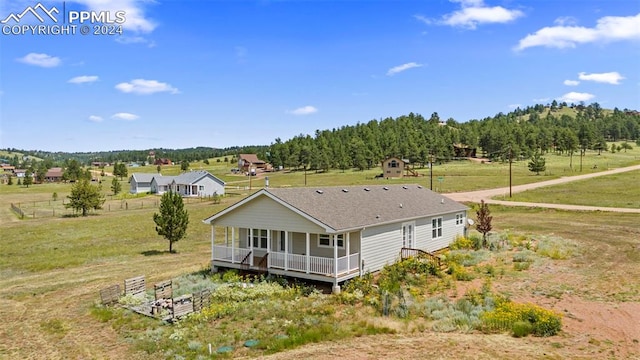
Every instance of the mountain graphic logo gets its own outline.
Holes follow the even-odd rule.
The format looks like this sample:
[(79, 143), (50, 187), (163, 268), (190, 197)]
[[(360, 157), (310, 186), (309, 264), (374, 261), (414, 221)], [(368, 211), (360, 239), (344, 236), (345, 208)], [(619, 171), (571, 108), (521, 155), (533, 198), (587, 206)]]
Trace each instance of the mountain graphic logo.
[[(59, 10), (55, 7), (48, 9), (41, 3), (37, 3), (36, 5), (32, 7), (30, 6), (20, 13), (16, 15), (17, 14), (12, 13), (3, 20), (0, 23), (5, 24), (11, 21), (19, 24), (23, 17), (30, 13), (43, 24), (45, 21), (45, 15), (52, 20), (57, 23), (58, 21), (56, 17), (52, 14), (59, 14)], [(45, 14), (43, 15), (40, 14), (39, 11)]]

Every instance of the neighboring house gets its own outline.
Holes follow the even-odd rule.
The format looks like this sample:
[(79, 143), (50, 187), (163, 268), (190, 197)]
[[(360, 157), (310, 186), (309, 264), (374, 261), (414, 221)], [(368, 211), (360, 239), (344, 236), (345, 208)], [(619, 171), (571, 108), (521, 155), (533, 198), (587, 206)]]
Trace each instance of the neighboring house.
[(24, 178), (27, 170), (25, 169), (15, 169), (13, 172), (14, 175), (18, 178)]
[(150, 184), (150, 193), (162, 195), (166, 192), (171, 190), (171, 184), (176, 176), (163, 176), (160, 174), (156, 174), (153, 178)]
[(172, 165), (172, 161), (170, 159), (166, 158), (160, 158), (155, 160), (154, 165)]
[(162, 176), (151, 173), (133, 173), (130, 177), (130, 193), (135, 194), (151, 192), (151, 182), (155, 176)]
[(454, 157), (457, 158), (475, 158), (477, 153), (477, 149), (478, 148), (463, 144), (455, 144), (453, 145), (454, 153)]
[(58, 182), (62, 181), (63, 177), (63, 169), (59, 167), (53, 167), (55, 168), (51, 168), (46, 172), (44, 180), (46, 182)]
[(392, 157), (387, 159), (382, 162), (383, 178), (394, 178), (403, 177), (404, 175), (405, 166), (408, 164), (408, 161), (395, 157)]
[(250, 168), (263, 169), (267, 169), (267, 163), (264, 161), (259, 159), (256, 154), (239, 154), (238, 161), (238, 168), (244, 172), (249, 172)]
[(177, 176), (169, 176), (155, 175), (150, 183), (150, 192), (160, 195), (168, 191), (173, 191), (178, 193), (184, 197), (201, 197), (217, 195), (224, 195), (225, 189), (224, 190), (225, 182), (206, 171), (194, 171), (186, 172)]
[(183, 196), (188, 197), (196, 196), (200, 197), (218, 195), (224, 195), (225, 182), (206, 171), (200, 170), (196, 171), (185, 172), (174, 178), (173, 182), (171, 184), (172, 189)]
[(267, 273), (334, 283), (334, 290), (339, 290), (338, 283), (368, 272), (380, 271), (385, 265), (397, 262), (403, 248), (417, 249), (432, 252), (448, 247), (457, 235), (466, 235), (466, 206), (418, 185), (330, 187), (321, 189), (307, 188), (265, 188), (206, 219), (204, 223), (212, 225), (212, 269), (216, 271), (218, 267), (261, 270)]

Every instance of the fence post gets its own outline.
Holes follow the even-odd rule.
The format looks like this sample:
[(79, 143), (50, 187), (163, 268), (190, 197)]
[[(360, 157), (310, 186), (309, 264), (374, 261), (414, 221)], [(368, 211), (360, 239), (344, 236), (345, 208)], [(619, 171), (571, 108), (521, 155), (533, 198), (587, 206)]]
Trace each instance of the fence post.
[(125, 210), (128, 210), (128, 202), (125, 202)]

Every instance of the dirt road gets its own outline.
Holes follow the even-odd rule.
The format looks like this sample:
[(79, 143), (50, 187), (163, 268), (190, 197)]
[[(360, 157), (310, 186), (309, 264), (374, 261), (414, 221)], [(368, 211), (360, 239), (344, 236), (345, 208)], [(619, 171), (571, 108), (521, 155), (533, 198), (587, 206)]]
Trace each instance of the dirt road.
[[(606, 211), (636, 213), (640, 213), (640, 209), (604, 207), (560, 204), (519, 202), (496, 200), (491, 199), (492, 197), (509, 194), (509, 187), (491, 189), (470, 192), (450, 193), (444, 195), (454, 200), (464, 202), (479, 202), (483, 199), (486, 203), (513, 206), (539, 207), (569, 210), (596, 211)], [(516, 193), (548, 186), (555, 185), (602, 176), (616, 174), (624, 172), (640, 170), (640, 165), (631, 166), (594, 173), (565, 177), (546, 181), (514, 186), (512, 188), (512, 193)]]

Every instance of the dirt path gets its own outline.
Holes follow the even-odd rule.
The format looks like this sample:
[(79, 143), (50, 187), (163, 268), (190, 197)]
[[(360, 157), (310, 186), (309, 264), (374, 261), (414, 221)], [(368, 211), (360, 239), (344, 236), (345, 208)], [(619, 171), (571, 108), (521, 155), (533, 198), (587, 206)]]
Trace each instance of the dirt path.
[[(470, 192), (450, 193), (444, 195), (454, 200), (464, 202), (479, 202), (483, 199), (486, 203), (513, 206), (539, 207), (570, 210), (595, 211), (606, 211), (636, 213), (640, 213), (640, 209), (589, 206), (560, 204), (539, 203), (504, 201), (491, 199), (492, 197), (509, 194), (509, 187), (491, 189)], [(512, 188), (512, 193), (516, 193), (543, 187), (567, 183), (580, 180), (632, 171), (640, 170), (640, 165), (631, 166), (594, 173), (565, 177), (546, 181), (514, 186)]]

